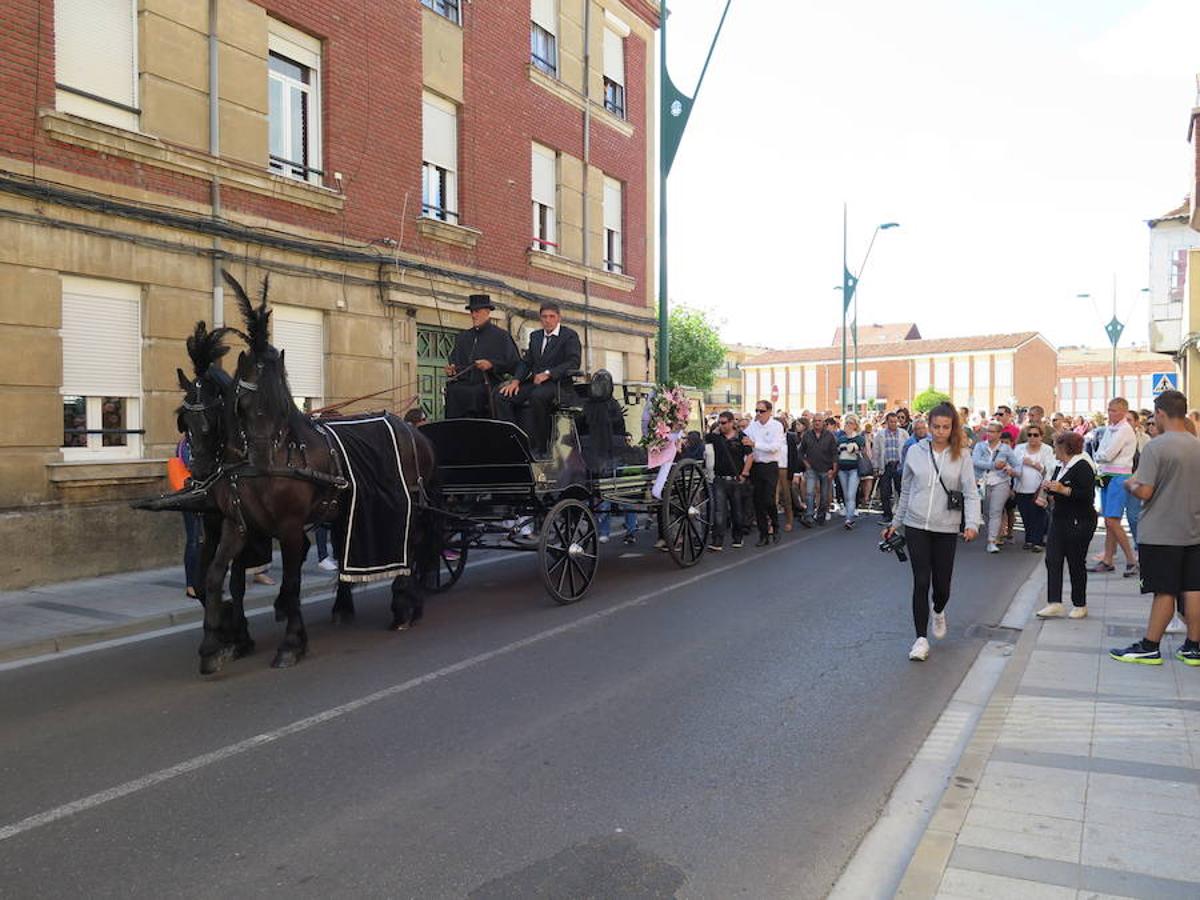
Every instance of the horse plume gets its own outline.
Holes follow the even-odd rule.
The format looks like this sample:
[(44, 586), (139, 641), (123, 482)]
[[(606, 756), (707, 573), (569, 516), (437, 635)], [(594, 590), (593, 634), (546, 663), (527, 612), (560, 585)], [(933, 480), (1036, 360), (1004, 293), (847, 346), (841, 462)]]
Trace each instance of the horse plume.
[(192, 363), (197, 378), (203, 378), (210, 366), (226, 354), (230, 348), (222, 342), (226, 333), (235, 331), (235, 329), (223, 327), (208, 332), (206, 322), (198, 320), (193, 332), (186, 340), (187, 351)]
[(269, 321), (271, 313), (267, 305), (267, 295), (269, 284), (269, 275), (264, 277), (260, 302), (257, 309), (239, 282), (226, 270), (222, 270), (223, 277), (233, 290), (246, 328), (245, 338), (253, 353), (265, 353), (269, 348)]

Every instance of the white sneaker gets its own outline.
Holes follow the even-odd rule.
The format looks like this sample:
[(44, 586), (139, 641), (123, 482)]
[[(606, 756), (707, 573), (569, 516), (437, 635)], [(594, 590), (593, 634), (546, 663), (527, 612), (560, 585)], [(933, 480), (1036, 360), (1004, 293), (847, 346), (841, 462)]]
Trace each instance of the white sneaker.
[(999, 553), (1000, 550), (996, 543), (992, 542), (988, 542), (986, 549), (986, 553), (992, 554)]
[(1082, 619), (1087, 617), (1088, 613), (1087, 606), (1081, 607), (1073, 607), (1067, 616), (1071, 619)]
[(604, 544), (608, 543), (609, 539), (609, 535), (600, 535), (598, 538), (599, 543)]
[(927, 660), (930, 650), (930, 646), (928, 640), (923, 637), (918, 637), (909, 652), (909, 659), (915, 661), (923, 661)]
[(337, 560), (331, 557), (325, 557), (318, 562), (318, 568), (330, 572), (338, 570), (338, 564)]
[(945, 638), (947, 633), (947, 618), (945, 612), (939, 613), (935, 611), (932, 615), (932, 633), (934, 638), (939, 639)]
[(1064, 605), (1061, 603), (1050, 603), (1036, 613), (1037, 618), (1052, 618), (1065, 616)]
[(1186, 633), (1186, 626), (1185, 624), (1176, 612), (1166, 630), (1167, 633)]

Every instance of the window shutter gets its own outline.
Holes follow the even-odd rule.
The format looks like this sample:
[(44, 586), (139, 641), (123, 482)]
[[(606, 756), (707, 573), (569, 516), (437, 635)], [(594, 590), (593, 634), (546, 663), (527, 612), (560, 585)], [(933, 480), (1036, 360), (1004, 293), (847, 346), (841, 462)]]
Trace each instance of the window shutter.
[(615, 384), (619, 385), (625, 382), (624, 352), (619, 351), (605, 350), (605, 363), (604, 367), (609, 371)]
[(553, 35), (557, 36), (557, 19), (556, 0), (531, 0), (531, 15), (532, 21)]
[(63, 395), (139, 397), (141, 393), (141, 348), (140, 289), (134, 285), (64, 277), (62, 307)]
[(135, 4), (130, 0), (55, 0), (55, 28), (56, 80), (60, 83), (130, 107), (136, 107), (135, 34)]
[(319, 399), (324, 397), (323, 376), (324, 351), (323, 330), (323, 316), (320, 311), (293, 307), (274, 306), (273, 318), (273, 345), (286, 352), (285, 363), (289, 384), (295, 397)]
[(620, 233), (622, 229), (621, 225), (622, 219), (622, 188), (621, 183), (607, 176), (604, 180), (603, 207), (604, 228)]
[(556, 188), (557, 184), (556, 167), (557, 160), (554, 151), (539, 145), (534, 145), (532, 155), (532, 199), (549, 207), (553, 208), (556, 204)]
[(425, 94), (423, 105), (423, 156), (425, 162), (429, 162), (453, 172), (457, 170), (457, 157), (456, 110), (454, 105), (429, 94)]
[(624, 69), (624, 43), (622, 37), (610, 28), (605, 28), (604, 33), (603, 56), (603, 75), (613, 81), (623, 86), (625, 82)]

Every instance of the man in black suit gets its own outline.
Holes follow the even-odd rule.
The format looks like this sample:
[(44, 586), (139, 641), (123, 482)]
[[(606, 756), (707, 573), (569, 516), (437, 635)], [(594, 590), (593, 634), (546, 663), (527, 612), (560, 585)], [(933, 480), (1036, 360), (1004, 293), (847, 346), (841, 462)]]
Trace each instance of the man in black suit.
[(459, 333), (445, 373), (452, 378), (446, 385), (445, 417), (449, 419), (467, 417), (494, 418), (492, 391), (495, 385), (507, 380), (516, 367), (519, 357), (516, 345), (509, 333), (490, 321), (490, 314), (495, 308), (488, 294), (471, 294), (466, 308), (471, 316), (472, 327)]
[(542, 329), (531, 334), (527, 351), (517, 365), (513, 377), (497, 390), (510, 420), (514, 408), (519, 418), (515, 419), (530, 437), (536, 455), (544, 455), (549, 444), (552, 408), (558, 399), (560, 385), (569, 385), (572, 372), (580, 368), (582, 354), (580, 341), (576, 332), (560, 322), (560, 306), (552, 301), (546, 301), (539, 307)]

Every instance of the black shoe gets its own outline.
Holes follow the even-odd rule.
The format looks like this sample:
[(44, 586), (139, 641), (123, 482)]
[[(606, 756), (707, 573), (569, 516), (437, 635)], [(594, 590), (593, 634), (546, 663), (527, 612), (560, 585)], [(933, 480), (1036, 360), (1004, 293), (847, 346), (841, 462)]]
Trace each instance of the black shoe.
[(743, 548), (743, 540), (739, 538), (734, 540), (731, 545), (731, 549), (739, 549)]
[(813, 527), (814, 523), (812, 519), (809, 516), (803, 515), (800, 520), (802, 526), (810, 529)]
[(824, 515), (821, 515), (816, 518), (816, 524), (823, 527), (826, 523), (826, 519)]
[(1034, 546), (1032, 542), (1024, 542), (1021, 548), (1025, 551), (1030, 551)]
[(1163, 664), (1161, 653), (1159, 649), (1148, 650), (1141, 640), (1125, 648), (1115, 648), (1110, 651), (1110, 657), (1117, 661), (1158, 666)]
[(776, 544), (780, 542), (781, 538), (781, 532), (777, 529), (772, 535), (772, 542)]
[(755, 546), (760, 547), (768, 546), (770, 542), (768, 536), (763, 535), (756, 543)]

